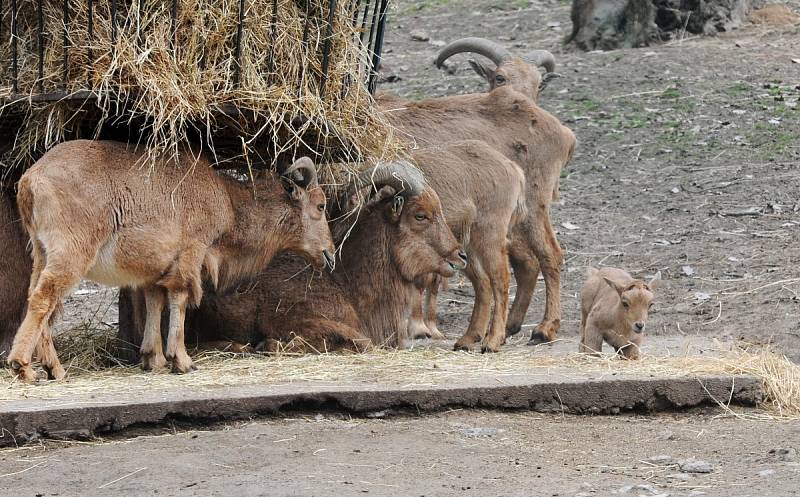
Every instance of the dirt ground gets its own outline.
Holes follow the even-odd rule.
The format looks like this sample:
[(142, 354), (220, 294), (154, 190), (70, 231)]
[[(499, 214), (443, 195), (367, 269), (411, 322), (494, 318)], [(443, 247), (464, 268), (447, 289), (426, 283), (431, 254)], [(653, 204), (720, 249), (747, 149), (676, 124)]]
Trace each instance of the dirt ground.
[[(350, 419), (329, 415), (218, 426), (212, 431), (170, 427), (132, 439), (110, 439), (100, 443), (48, 442), (38, 446), (0, 450), (0, 487), (3, 495), (26, 496), (158, 495), (315, 496), (369, 495), (386, 496), (442, 496), (459, 495), (583, 497), (616, 495), (633, 497), (700, 496), (795, 496), (800, 485), (800, 460), (790, 444), (800, 439), (800, 425), (723, 419), (702, 411), (688, 415), (587, 417), (469, 411), (456, 411), (434, 415), (377, 419)], [(691, 465), (711, 473), (690, 473)]]

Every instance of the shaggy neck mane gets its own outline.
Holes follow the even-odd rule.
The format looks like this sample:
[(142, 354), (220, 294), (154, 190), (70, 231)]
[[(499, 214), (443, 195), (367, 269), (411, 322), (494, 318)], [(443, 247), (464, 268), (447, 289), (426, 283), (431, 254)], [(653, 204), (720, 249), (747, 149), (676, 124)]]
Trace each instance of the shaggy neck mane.
[(287, 194), (280, 184), (275, 185), (270, 181), (257, 181), (254, 187), (266, 190), (257, 194), (274, 198), (273, 202), (255, 204), (253, 187), (225, 178), (225, 186), (231, 199), (232, 220), (230, 229), (219, 238), (210, 251), (211, 257), (206, 257), (206, 268), (219, 292), (227, 291), (262, 272), (273, 257), (286, 248), (288, 240), (283, 231), (289, 217), (285, 200), (281, 197)]
[(393, 229), (384, 222), (382, 209), (378, 208), (368, 213), (361, 213), (362, 217), (342, 246), (341, 251), (341, 261), (337, 264), (334, 277), (349, 299), (358, 314), (361, 324), (361, 332), (372, 340), (375, 345), (393, 347), (401, 345), (406, 338), (407, 322), (412, 295), (415, 290), (414, 284), (405, 280), (392, 262), (388, 247), (392, 242), (389, 231)]

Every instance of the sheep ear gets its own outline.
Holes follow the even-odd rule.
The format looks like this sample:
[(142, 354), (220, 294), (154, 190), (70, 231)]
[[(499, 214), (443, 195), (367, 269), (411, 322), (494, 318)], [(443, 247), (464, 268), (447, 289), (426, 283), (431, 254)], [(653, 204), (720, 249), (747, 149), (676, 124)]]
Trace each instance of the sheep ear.
[(400, 220), (405, 200), (403, 196), (397, 195), (392, 199), (389, 209), (389, 215), (392, 223), (396, 223)]
[(603, 277), (603, 280), (613, 289), (621, 296), (624, 291), (624, 287), (618, 283), (613, 280), (612, 280), (607, 277)]
[(652, 290), (655, 290), (660, 284), (662, 280), (660, 271), (658, 271), (654, 277), (647, 283), (648, 287)]
[(486, 66), (472, 59), (469, 59), (468, 62), (474, 71), (476, 73), (482, 78), (486, 80), (491, 82), (491, 76), (492, 70)]

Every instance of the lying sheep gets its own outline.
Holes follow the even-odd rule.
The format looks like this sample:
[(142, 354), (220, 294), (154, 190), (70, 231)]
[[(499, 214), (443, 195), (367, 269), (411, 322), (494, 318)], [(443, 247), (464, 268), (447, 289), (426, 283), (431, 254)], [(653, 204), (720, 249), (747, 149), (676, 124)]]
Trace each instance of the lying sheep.
[(581, 291), (581, 341), (578, 351), (597, 355), (601, 350), (603, 341), (611, 345), (620, 354), (629, 359), (638, 359), (649, 310), (653, 305), (655, 287), (661, 276), (660, 271), (647, 283), (641, 280), (633, 279), (630, 274), (620, 269), (608, 267), (600, 269), (589, 268), (588, 278)]

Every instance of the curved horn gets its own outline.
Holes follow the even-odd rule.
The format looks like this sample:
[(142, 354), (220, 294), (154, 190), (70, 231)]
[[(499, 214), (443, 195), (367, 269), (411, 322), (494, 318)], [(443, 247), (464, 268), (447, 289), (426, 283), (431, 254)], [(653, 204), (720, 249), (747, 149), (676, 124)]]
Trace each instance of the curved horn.
[(296, 183), (305, 187), (306, 188), (317, 186), (317, 174), (316, 169), (311, 159), (307, 157), (301, 157), (285, 170), (282, 176), (289, 178)]
[(397, 160), (395, 161), (378, 163), (375, 167), (361, 173), (347, 190), (345, 198), (345, 205), (349, 205), (350, 200), (357, 190), (367, 185), (374, 185), (376, 190), (380, 190), (382, 186), (390, 186), (399, 194), (405, 197), (411, 197), (421, 194), (425, 189), (427, 184), (420, 170), (410, 162), (405, 160)]
[(450, 57), (456, 54), (465, 52), (478, 54), (487, 57), (496, 65), (512, 58), (511, 53), (501, 45), (488, 39), (473, 37), (468, 37), (457, 40), (450, 43), (441, 49), (436, 58), (435, 63), (436, 67), (441, 69), (444, 62)]
[(540, 66), (545, 68), (546, 72), (551, 73), (555, 71), (555, 58), (551, 52), (544, 50), (534, 50), (527, 53), (523, 58), (536, 66)]

